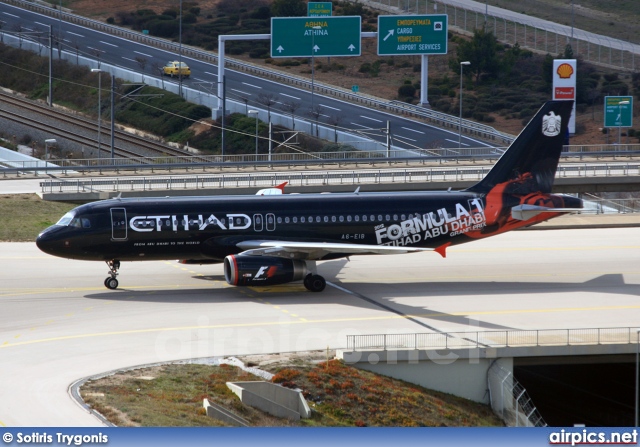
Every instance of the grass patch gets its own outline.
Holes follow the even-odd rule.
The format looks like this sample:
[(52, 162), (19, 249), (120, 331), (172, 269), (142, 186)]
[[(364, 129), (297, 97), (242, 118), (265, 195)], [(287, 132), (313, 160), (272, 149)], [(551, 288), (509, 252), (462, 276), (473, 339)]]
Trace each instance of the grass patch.
[(61, 202), (54, 202), (42, 200), (35, 194), (13, 194), (9, 195), (0, 195), (0, 216), (4, 217), (2, 226), (0, 224), (0, 240), (12, 242), (33, 242), (41, 231), (56, 222), (68, 211), (78, 205), (76, 204)]
[(501, 422), (487, 406), (345, 365), (337, 359), (317, 364), (294, 362), (278, 367), (273, 381), (287, 387), (300, 388), (313, 411), (313, 417), (296, 422), (276, 418), (244, 405), (226, 386), (227, 381), (255, 381), (260, 379), (233, 366), (185, 365), (166, 365), (124, 372), (89, 382), (82, 386), (81, 393), (86, 403), (119, 426), (220, 426), (224, 424), (206, 416), (202, 407), (203, 397), (223, 406), (249, 421), (254, 426), (457, 426), (503, 426)]

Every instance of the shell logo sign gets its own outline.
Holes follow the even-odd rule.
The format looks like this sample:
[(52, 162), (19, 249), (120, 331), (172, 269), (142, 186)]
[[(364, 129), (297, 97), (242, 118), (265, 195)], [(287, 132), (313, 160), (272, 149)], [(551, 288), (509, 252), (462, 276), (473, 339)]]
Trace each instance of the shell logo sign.
[[(555, 100), (575, 100), (576, 96), (576, 87), (577, 61), (574, 59), (555, 59), (553, 62), (553, 85), (552, 98)], [(575, 131), (575, 101), (572, 113), (569, 119), (568, 125), (569, 133), (574, 135)]]
[(570, 64), (566, 63), (562, 63), (562, 64), (558, 66), (557, 71), (558, 76), (562, 79), (568, 79), (572, 76), (574, 72), (573, 68)]

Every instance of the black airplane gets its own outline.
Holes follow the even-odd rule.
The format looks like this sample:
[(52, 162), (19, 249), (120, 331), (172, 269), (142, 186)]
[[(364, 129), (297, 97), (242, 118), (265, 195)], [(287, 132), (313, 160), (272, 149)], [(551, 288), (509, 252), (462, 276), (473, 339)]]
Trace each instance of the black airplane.
[(448, 246), (488, 237), (533, 224), (582, 208), (582, 201), (574, 197), (550, 194), (572, 107), (572, 101), (546, 102), (480, 183), (462, 191), (306, 194), (163, 198), (119, 198), (95, 202), (79, 206), (63, 216), (59, 222), (40, 233), (36, 242), (40, 249), (49, 254), (65, 258), (107, 262), (109, 273), (103, 284), (110, 289), (118, 288), (117, 276), (121, 261), (164, 260), (177, 259), (186, 264), (210, 264), (223, 262), (226, 282), (236, 286), (265, 286), (301, 280), (309, 291), (320, 292), (326, 287), (325, 279), (316, 273), (315, 262), (363, 254), (391, 254), (434, 251), (444, 257)]

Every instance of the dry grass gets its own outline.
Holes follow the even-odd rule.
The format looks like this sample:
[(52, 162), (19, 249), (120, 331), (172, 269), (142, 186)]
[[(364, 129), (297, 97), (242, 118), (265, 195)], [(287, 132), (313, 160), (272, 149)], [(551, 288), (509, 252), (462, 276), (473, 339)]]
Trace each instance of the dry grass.
[(335, 360), (313, 364), (298, 358), (272, 367), (278, 370), (273, 381), (289, 387), (301, 388), (313, 411), (312, 418), (295, 423), (267, 415), (258, 410), (244, 405), (224, 384), (228, 381), (254, 381), (260, 379), (233, 366), (183, 365), (167, 365), (125, 372), (90, 382), (82, 386), (81, 393), (87, 403), (118, 426), (220, 426), (224, 424), (207, 417), (202, 407), (203, 398), (207, 398), (246, 419), (254, 426), (500, 426), (501, 422), (487, 406), (351, 367)]
[(0, 224), (0, 241), (11, 242), (19, 242), (34, 241), (39, 232), (58, 221), (65, 213), (77, 205), (69, 203), (45, 201), (41, 199), (35, 194), (13, 194), (9, 195), (0, 195), (0, 216), (4, 217), (2, 226)]

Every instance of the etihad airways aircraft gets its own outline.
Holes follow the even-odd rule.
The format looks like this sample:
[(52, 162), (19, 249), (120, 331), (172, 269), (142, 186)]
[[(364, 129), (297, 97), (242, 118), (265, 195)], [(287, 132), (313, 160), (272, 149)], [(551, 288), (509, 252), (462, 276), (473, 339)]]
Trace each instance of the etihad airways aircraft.
[(65, 214), (59, 222), (40, 233), (36, 242), (40, 249), (49, 254), (65, 258), (106, 262), (110, 269), (104, 283), (109, 290), (118, 288), (118, 271), (123, 261), (164, 260), (177, 259), (184, 263), (203, 264), (224, 263), (225, 281), (234, 286), (265, 286), (302, 280), (308, 291), (319, 292), (325, 288), (326, 280), (316, 272), (315, 261), (370, 254), (377, 255), (434, 251), (445, 257), (447, 247), (495, 235), (543, 221), (582, 208), (582, 201), (574, 197), (550, 194), (572, 107), (572, 101), (549, 101), (543, 106), (484, 178), (474, 186), (462, 191), (418, 192), (303, 194), (162, 198), (117, 198), (82, 205)]

